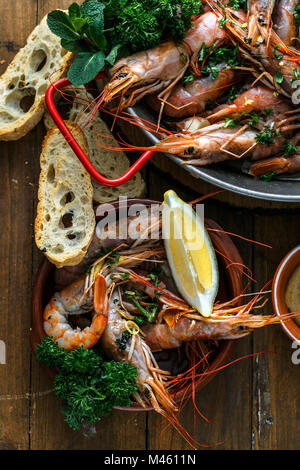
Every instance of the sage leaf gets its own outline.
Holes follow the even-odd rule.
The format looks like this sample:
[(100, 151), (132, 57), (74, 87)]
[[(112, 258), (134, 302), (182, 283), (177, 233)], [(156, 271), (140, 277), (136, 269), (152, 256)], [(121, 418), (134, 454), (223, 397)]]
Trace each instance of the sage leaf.
[(113, 66), (115, 62), (118, 55), (119, 51), (122, 46), (122, 44), (117, 44), (119, 45), (114, 46), (111, 50), (109, 54), (108, 54), (106, 58), (106, 62)]
[(103, 31), (104, 27), (104, 21), (103, 14), (97, 17), (94, 21), (89, 24), (87, 32), (87, 35), (89, 38), (98, 49), (103, 49), (106, 47), (107, 43), (106, 39), (105, 39)]
[(73, 26), (69, 19), (68, 15), (64, 12), (60, 10), (56, 10), (48, 14), (47, 21), (48, 26), (51, 31), (56, 35), (63, 39), (70, 40), (78, 39), (81, 36), (75, 31)]
[(89, 82), (94, 79), (100, 70), (104, 67), (105, 61), (105, 55), (103, 51), (97, 52), (80, 52), (76, 57), (68, 72), (68, 78), (74, 86), (78, 86), (83, 85)]
[(73, 25), (73, 19), (80, 17), (81, 15), (80, 9), (79, 5), (75, 2), (70, 5), (68, 10), (69, 14), (70, 21), (71, 21)]
[(105, 6), (97, 1), (88, 1), (90, 2), (83, 3), (80, 7), (81, 16), (82, 16), (89, 19), (90, 22), (94, 21), (101, 14), (103, 18), (103, 11)]
[(65, 49), (72, 52), (89, 52), (92, 50), (91, 49), (88, 44), (81, 40), (68, 40), (62, 39), (61, 42), (61, 46)]

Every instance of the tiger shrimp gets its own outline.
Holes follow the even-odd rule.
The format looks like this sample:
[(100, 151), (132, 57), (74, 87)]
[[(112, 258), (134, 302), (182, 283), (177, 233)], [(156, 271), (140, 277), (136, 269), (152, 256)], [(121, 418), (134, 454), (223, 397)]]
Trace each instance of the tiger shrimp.
[[(247, 304), (241, 305), (242, 296), (223, 303), (215, 303), (211, 316), (207, 318), (202, 316), (188, 304), (175, 294), (165, 289), (160, 289), (160, 309), (157, 316), (158, 321), (142, 327), (145, 341), (153, 352), (162, 349), (168, 349), (180, 346), (184, 342), (198, 341), (238, 339), (247, 335), (254, 329), (277, 323), (281, 320), (275, 315), (267, 315), (251, 314), (252, 308), (257, 308), (257, 304), (260, 298), (259, 294), (254, 296)], [(129, 278), (140, 284), (139, 290), (144, 290), (148, 283), (147, 279), (129, 270)], [(288, 313), (287, 318), (291, 318)]]
[[(97, 275), (92, 288), (87, 291), (87, 287), (88, 275), (81, 277), (67, 287), (54, 294), (44, 311), (44, 322), (43, 324), (45, 333), (56, 341), (60, 347), (69, 351), (78, 348), (82, 346), (87, 349), (92, 348), (98, 341), (106, 327), (107, 323), (107, 288), (105, 279), (101, 275)], [(86, 327), (82, 330), (79, 328), (73, 329), (68, 320), (68, 315), (80, 315), (89, 312), (93, 312), (93, 317), (91, 325)]]
[(208, 122), (215, 122), (228, 116), (232, 116), (241, 115), (242, 113), (263, 112), (266, 110), (270, 110), (271, 118), (290, 111), (291, 109), (291, 104), (278, 95), (273, 93), (275, 91), (263, 86), (256, 86), (247, 90), (239, 95), (230, 105), (224, 107), (218, 108), (207, 116)]
[(277, 5), (276, 10), (276, 15), (274, 28), (281, 40), (288, 46), (294, 46), (297, 38), (297, 29), (294, 14), (294, 10), (298, 3), (298, 0), (280, 0)]
[[(224, 70), (227, 64), (221, 63), (216, 66), (219, 71), (217, 78), (214, 80), (209, 76), (207, 77), (195, 78), (191, 81), (185, 84), (180, 84), (175, 87), (168, 98), (164, 103), (163, 111), (165, 115), (172, 117), (179, 118), (189, 116), (203, 112), (207, 104), (216, 100), (228, 90), (228, 87), (234, 84), (236, 80), (235, 72), (232, 70)], [(147, 97), (147, 102), (155, 111), (160, 112), (161, 102), (157, 96), (152, 94)]]
[(161, 92), (160, 97), (164, 96), (166, 98), (172, 89), (183, 76), (189, 65), (192, 65), (196, 60), (203, 43), (207, 46), (214, 44), (219, 45), (226, 40), (226, 34), (219, 26), (218, 22), (219, 18), (218, 14), (214, 12), (208, 12), (201, 15), (192, 22), (192, 27), (188, 30), (184, 39), (180, 45), (172, 41), (165, 42), (149, 50), (138, 52), (126, 58), (120, 60), (112, 67), (111, 72), (112, 78), (104, 89), (99, 102), (107, 103), (117, 96), (121, 96), (130, 91), (129, 97), (120, 104), (121, 109), (133, 105), (146, 95), (156, 92)]
[[(177, 414), (177, 406), (168, 390), (168, 380), (171, 378), (169, 372), (160, 369), (150, 348), (138, 330), (133, 330), (130, 320), (126, 320), (119, 312), (118, 304), (120, 300), (118, 292), (114, 284), (112, 284), (111, 289), (108, 312), (108, 324), (101, 339), (101, 344), (105, 352), (115, 360), (129, 363), (136, 367), (138, 374), (136, 380), (140, 391), (134, 395), (136, 402), (146, 410), (148, 405), (152, 406), (156, 412), (162, 415), (195, 450), (198, 444), (188, 433), (180, 423)], [(131, 331), (130, 337), (124, 346), (122, 343), (122, 335)], [(174, 339), (170, 339), (174, 347), (177, 347), (178, 342)]]
[[(232, 37), (238, 40), (243, 48), (249, 49), (250, 55), (243, 51), (246, 58), (255, 63), (262, 73), (257, 74), (257, 70), (253, 69), (254, 74), (258, 79), (264, 76), (275, 89), (284, 95), (292, 98), (293, 90), (293, 81), (298, 75), (300, 71), (300, 52), (294, 48), (285, 43), (275, 31), (272, 26), (271, 16), (274, 6), (274, 0), (249, 0), (249, 12), (248, 29), (246, 22), (245, 27), (236, 26), (234, 19), (230, 13), (227, 16), (226, 28)], [(285, 36), (293, 36), (293, 27), (291, 30), (291, 22), (285, 24)], [(281, 77), (275, 80), (274, 76)]]
[(246, 157), (255, 160), (265, 158), (278, 153), (281, 149), (284, 142), (284, 137), (278, 137), (268, 145), (259, 144), (257, 140), (257, 131), (248, 127), (248, 125), (229, 128), (224, 128), (225, 122), (221, 121), (216, 124), (204, 127), (193, 132), (182, 132), (165, 138), (151, 148), (153, 150), (178, 155), (187, 159), (184, 163), (191, 163), (197, 166), (201, 166), (230, 159)]

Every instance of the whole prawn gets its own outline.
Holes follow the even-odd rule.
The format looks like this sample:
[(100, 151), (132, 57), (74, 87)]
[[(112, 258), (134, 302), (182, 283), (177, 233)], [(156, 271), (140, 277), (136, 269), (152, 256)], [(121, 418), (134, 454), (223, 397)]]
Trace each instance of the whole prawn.
[[(81, 277), (63, 290), (54, 294), (44, 311), (44, 330), (47, 335), (53, 337), (60, 347), (67, 350), (72, 350), (80, 347), (91, 348), (97, 343), (104, 331), (107, 325), (107, 288), (105, 280), (102, 276), (98, 275), (95, 280), (93, 288), (85, 295), (86, 281), (86, 277)], [(93, 318), (90, 326), (85, 327), (82, 331), (80, 328), (73, 329), (68, 320), (68, 315), (78, 315), (93, 311)]]
[[(263, 86), (256, 86), (241, 93), (230, 105), (222, 105), (211, 111), (199, 117), (190, 118), (177, 124), (181, 132), (168, 136), (155, 145), (152, 149), (182, 156), (186, 159), (186, 163), (192, 163), (196, 165), (205, 165), (230, 159), (246, 157), (252, 160), (264, 159), (280, 153), (285, 140), (285, 136), (299, 127), (297, 110), (293, 110), (290, 102), (277, 95), (270, 89)], [(259, 142), (259, 134), (267, 128), (273, 135), (267, 145)], [(249, 120), (254, 111), (260, 114), (256, 115), (257, 123), (249, 125)], [(231, 126), (227, 126), (227, 122), (222, 119), (228, 119), (233, 118)]]
[[(249, 14), (247, 23), (242, 27), (236, 23), (232, 14), (227, 12), (226, 24), (225, 28), (232, 37), (239, 41), (242, 47), (248, 49), (250, 53), (249, 59), (255, 62), (262, 72), (259, 76), (265, 75), (274, 88), (292, 98), (293, 91), (294, 91), (292, 83), (294, 78), (300, 71), (300, 52), (294, 48), (285, 43), (275, 31), (272, 24), (271, 18), (272, 12), (276, 13), (277, 6), (273, 0), (249, 0), (248, 5)], [(292, 37), (293, 33), (293, 26), (292, 22), (285, 22), (285, 37)], [(274, 79), (275, 75), (280, 76), (279, 81)], [(221, 12), (223, 8), (220, 6), (216, 8)], [(256, 62), (253, 58), (257, 58)]]
[(298, 47), (297, 40), (298, 33), (295, 20), (294, 13), (295, 8), (299, 2), (296, 0), (279, 0), (277, 4), (276, 10), (276, 14), (274, 28), (276, 32), (282, 41), (288, 46)]
[(151, 148), (153, 150), (174, 154), (186, 158), (185, 163), (189, 163), (200, 166), (220, 162), (226, 160), (245, 157), (255, 160), (268, 157), (279, 152), (284, 142), (284, 138), (280, 137), (273, 144), (267, 145), (257, 143), (257, 132), (246, 125), (229, 128), (224, 128), (225, 122), (220, 122), (200, 129), (191, 133), (187, 132), (179, 133), (166, 138)]
[[(176, 118), (180, 118), (201, 113), (205, 110), (207, 104), (216, 100), (226, 92), (236, 81), (236, 75), (233, 69), (223, 70), (227, 67), (225, 63), (219, 63), (216, 67), (219, 71), (217, 78), (214, 80), (209, 76), (207, 77), (195, 78), (191, 81), (185, 84), (178, 84), (172, 91), (168, 99), (164, 102), (163, 113), (168, 116)], [(147, 102), (155, 111), (159, 112), (161, 107), (162, 103), (157, 96), (152, 94), (147, 97)]]
[(117, 96), (121, 96), (130, 91), (129, 97), (120, 104), (121, 109), (133, 105), (146, 95), (164, 90), (159, 97), (166, 97), (170, 91), (183, 76), (189, 65), (193, 65), (204, 42), (207, 47), (213, 44), (219, 45), (225, 41), (226, 37), (225, 31), (220, 28), (218, 23), (219, 17), (216, 12), (208, 12), (201, 15), (192, 22), (192, 27), (188, 30), (184, 39), (181, 44), (177, 44), (171, 41), (165, 42), (152, 49), (136, 53), (126, 58), (120, 60), (114, 65), (110, 71), (112, 78), (105, 87), (101, 96), (99, 103), (107, 103)]

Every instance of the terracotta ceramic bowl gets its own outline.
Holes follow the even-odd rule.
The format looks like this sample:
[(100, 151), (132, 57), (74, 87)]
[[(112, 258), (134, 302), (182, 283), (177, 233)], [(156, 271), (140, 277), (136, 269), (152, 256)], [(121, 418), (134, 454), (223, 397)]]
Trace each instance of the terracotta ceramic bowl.
[[(281, 316), (288, 313), (288, 309), (285, 300), (285, 295), (288, 282), (289, 279), (295, 269), (300, 263), (300, 245), (298, 245), (287, 254), (278, 266), (273, 280), (272, 291), (273, 305), (276, 315)], [(285, 321), (281, 321), (282, 328), (289, 337), (294, 341), (300, 342), (300, 328), (296, 322), (292, 319)]]
[[(217, 300), (224, 301), (234, 298), (239, 295), (243, 288), (242, 276), (240, 271), (233, 263), (242, 263), (241, 257), (236, 247), (228, 236), (222, 232), (221, 227), (212, 220), (205, 220), (206, 228), (221, 230), (217, 232), (211, 231), (210, 235), (215, 248), (221, 253), (225, 254), (225, 257), (217, 255), (219, 267), (220, 286)], [(54, 292), (53, 281), (55, 267), (45, 258), (41, 264), (37, 273), (33, 290), (32, 307), (32, 320), (31, 343), (34, 353), (36, 353), (36, 345), (42, 341), (44, 336), (43, 325), (43, 310)], [(206, 370), (207, 372), (215, 370), (228, 362), (233, 346), (233, 341), (219, 341), (219, 347)], [(199, 390), (209, 383), (215, 376), (217, 372), (199, 377), (196, 381), (195, 386), (196, 390)], [(159, 202), (150, 200), (140, 199), (127, 200), (128, 205), (139, 203), (149, 206), (155, 204), (159, 204)], [(161, 367), (165, 366), (172, 362), (171, 366), (174, 366), (174, 356), (166, 351), (164, 351), (169, 357), (162, 358), (163, 363)], [(126, 410), (145, 411), (139, 405), (134, 405), (129, 408), (117, 408)], [(181, 389), (173, 398), (178, 402), (185, 393), (185, 389)], [(50, 377), (54, 379), (55, 371), (51, 370), (45, 370)], [(119, 201), (112, 204), (118, 209), (120, 208)], [(175, 357), (176, 367), (178, 364), (178, 356)], [(161, 364), (159, 355), (156, 360)], [(230, 262), (225, 258), (230, 258)], [(188, 397), (188, 393), (186, 393), (186, 398)]]

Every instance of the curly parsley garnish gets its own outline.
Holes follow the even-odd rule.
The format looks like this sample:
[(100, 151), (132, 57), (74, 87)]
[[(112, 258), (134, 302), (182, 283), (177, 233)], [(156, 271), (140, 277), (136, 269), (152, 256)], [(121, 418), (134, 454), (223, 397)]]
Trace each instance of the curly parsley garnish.
[(71, 428), (78, 430), (83, 422), (95, 423), (103, 416), (107, 415), (112, 411), (114, 406), (130, 406), (132, 402), (131, 397), (138, 389), (136, 382), (137, 372), (136, 368), (130, 364), (112, 361), (106, 362), (93, 350), (88, 350), (81, 347), (70, 352), (61, 349), (51, 337), (46, 337), (41, 344), (37, 346), (37, 358), (46, 368), (58, 368), (54, 383), (54, 392), (62, 399), (62, 412)]
[(274, 129), (270, 126), (266, 125), (260, 133), (256, 134), (255, 138), (257, 142), (257, 143), (265, 145), (266, 144), (273, 144), (275, 143), (274, 138), (279, 136), (280, 134), (278, 130)]

